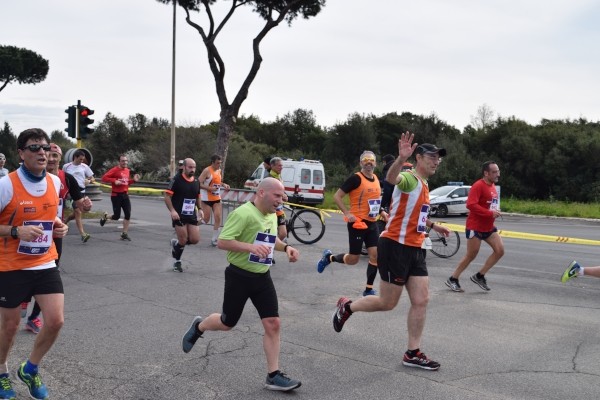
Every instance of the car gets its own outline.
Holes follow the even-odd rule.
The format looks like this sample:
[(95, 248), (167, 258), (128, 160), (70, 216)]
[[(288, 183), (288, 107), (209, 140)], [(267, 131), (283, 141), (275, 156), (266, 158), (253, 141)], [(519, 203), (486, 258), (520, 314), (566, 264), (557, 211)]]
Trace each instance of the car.
[(458, 214), (467, 215), (469, 211), (466, 206), (468, 196), (471, 186), (463, 185), (463, 182), (448, 182), (448, 185), (439, 187), (429, 192), (430, 198), (430, 214), (439, 217), (445, 217), (450, 214)]

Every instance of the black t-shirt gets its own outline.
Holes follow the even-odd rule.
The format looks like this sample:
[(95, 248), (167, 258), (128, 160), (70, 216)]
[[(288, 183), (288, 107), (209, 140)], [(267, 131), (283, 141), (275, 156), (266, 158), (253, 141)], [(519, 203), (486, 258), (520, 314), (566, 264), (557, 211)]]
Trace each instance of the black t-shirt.
[(183, 174), (176, 174), (170, 182), (168, 187), (168, 191), (172, 192), (171, 201), (175, 210), (176, 210), (182, 220), (195, 220), (197, 219), (195, 210), (200, 192), (200, 184), (197, 177), (193, 177), (193, 181), (189, 181), (184, 178)]

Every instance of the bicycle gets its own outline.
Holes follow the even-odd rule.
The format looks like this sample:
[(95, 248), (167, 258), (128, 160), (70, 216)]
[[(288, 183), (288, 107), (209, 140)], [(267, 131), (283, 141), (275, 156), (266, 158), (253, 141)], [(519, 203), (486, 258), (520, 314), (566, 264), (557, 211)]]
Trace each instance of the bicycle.
[(447, 258), (451, 257), (457, 253), (459, 249), (460, 245), (460, 237), (459, 233), (455, 231), (451, 231), (450, 235), (446, 237), (439, 233), (430, 229), (432, 228), (427, 228), (427, 233), (431, 242), (432, 246), (430, 250), (433, 254), (441, 258)]
[(303, 208), (299, 210), (293, 207), (284, 204), (284, 209), (290, 210), (291, 214), (290, 218), (286, 220), (286, 226), (289, 238), (290, 232), (300, 243), (307, 244), (311, 244), (315, 243), (321, 239), (325, 232), (325, 225), (321, 211), (318, 212), (313, 209)]

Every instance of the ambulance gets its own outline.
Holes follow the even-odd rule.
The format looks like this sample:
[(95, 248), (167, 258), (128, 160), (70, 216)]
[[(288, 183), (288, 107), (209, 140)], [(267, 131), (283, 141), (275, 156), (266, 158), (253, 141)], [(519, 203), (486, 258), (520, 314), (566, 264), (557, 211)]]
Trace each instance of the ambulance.
[[(324, 200), (325, 184), (325, 174), (323, 164), (317, 160), (302, 159), (298, 160), (283, 158), (283, 167), (281, 177), (290, 203), (313, 205), (322, 204)], [(245, 182), (244, 189), (256, 190), (261, 181), (269, 175), (262, 162)]]

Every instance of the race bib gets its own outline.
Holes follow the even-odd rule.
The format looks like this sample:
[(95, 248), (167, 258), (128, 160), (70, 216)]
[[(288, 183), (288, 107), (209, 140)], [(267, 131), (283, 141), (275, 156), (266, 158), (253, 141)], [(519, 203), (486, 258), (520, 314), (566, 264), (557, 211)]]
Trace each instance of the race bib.
[(221, 185), (219, 184), (213, 184), (213, 189), (211, 193), (216, 196), (219, 196), (220, 194)]
[(260, 244), (269, 246), (270, 250), (269, 255), (265, 258), (261, 258), (251, 252), (249, 256), (249, 261), (254, 263), (258, 263), (270, 266), (272, 265), (273, 255), (276, 239), (276, 235), (268, 234), (269, 233), (258, 232), (253, 244)]
[(376, 218), (379, 214), (381, 203), (381, 199), (370, 199), (372, 200), (368, 200), (369, 210), (368, 216), (371, 218)]
[(498, 211), (499, 209), (499, 205), (498, 198), (493, 198), (490, 204), (489, 210), (490, 209), (492, 211)]
[(181, 215), (190, 216), (194, 215), (195, 213), (195, 208), (196, 200), (194, 199), (184, 199), (183, 202), (181, 213)]
[(25, 221), (23, 225), (25, 226), (32, 225), (39, 226), (43, 231), (41, 236), (31, 241), (20, 240), (17, 252), (21, 254), (32, 255), (39, 255), (47, 253), (51, 246), (53, 241), (52, 235), (53, 225), (53, 221)]
[(424, 204), (421, 206), (421, 210), (419, 215), (419, 219), (417, 227), (417, 232), (423, 233), (427, 231), (427, 228), (426, 223), (428, 216), (430, 207), (428, 204)]

